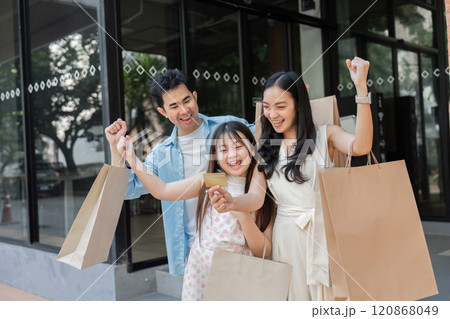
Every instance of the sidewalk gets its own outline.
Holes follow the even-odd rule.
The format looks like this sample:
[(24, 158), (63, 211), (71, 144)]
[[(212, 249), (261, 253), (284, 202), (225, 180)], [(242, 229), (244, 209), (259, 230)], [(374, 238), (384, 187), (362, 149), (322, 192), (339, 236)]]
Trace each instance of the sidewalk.
[(49, 300), (26, 292), (3, 284), (0, 284), (0, 301), (44, 301)]
[[(426, 239), (428, 246), (439, 291), (438, 295), (423, 299), (427, 301), (450, 301), (450, 236), (437, 234), (427, 234)], [(6, 285), (0, 284), (0, 301), (43, 301), (48, 300), (43, 298), (26, 292)], [(135, 299), (143, 301), (160, 300), (160, 297), (156, 298), (151, 294)], [(169, 298), (166, 300), (174, 300)]]

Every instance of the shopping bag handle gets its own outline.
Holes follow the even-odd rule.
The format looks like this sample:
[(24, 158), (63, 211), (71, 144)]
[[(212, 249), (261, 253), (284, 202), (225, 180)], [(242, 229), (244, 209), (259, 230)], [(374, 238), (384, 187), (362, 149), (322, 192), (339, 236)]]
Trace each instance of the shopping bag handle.
[(263, 234), (264, 238), (264, 245), (262, 259), (265, 259), (265, 256), (267, 244), (267, 238), (265, 234)]
[[(354, 139), (349, 146), (345, 167), (348, 168), (348, 173), (350, 173), (351, 169), (351, 164), (352, 152), (354, 141)], [(372, 150), (370, 150), (370, 151), (367, 155), (368, 160), (367, 161), (367, 165), (371, 165), (372, 163), (371, 158), (372, 156), (373, 160), (380, 170), (381, 168), (381, 167), (374, 154)]]
[[(117, 163), (118, 164), (114, 166), (118, 167), (125, 167), (125, 156), (124, 158), (125, 154), (125, 151), (124, 151), (121, 157)], [(121, 166), (118, 165), (122, 162), (123, 159), (123, 165)]]

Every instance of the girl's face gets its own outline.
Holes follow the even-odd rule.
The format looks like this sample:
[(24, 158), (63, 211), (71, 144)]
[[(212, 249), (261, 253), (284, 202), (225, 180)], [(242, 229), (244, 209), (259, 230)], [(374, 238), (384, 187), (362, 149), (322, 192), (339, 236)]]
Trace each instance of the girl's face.
[[(217, 162), (221, 169), (227, 174), (234, 176), (238, 176), (245, 177), (247, 173), (248, 168), (251, 163), (252, 158), (250, 153), (245, 145), (243, 141), (242, 142), (237, 140), (231, 136), (225, 134), (218, 140), (216, 148), (216, 156)], [(243, 133), (238, 132), (239, 136), (245, 141), (245, 137)]]
[(276, 86), (272, 86), (264, 91), (263, 98), (263, 107), (264, 115), (270, 122), (277, 133), (283, 134), (284, 138), (289, 138), (296, 139), (297, 126), (296, 121), (297, 112), (295, 106), (295, 101), (290, 92), (284, 90)]

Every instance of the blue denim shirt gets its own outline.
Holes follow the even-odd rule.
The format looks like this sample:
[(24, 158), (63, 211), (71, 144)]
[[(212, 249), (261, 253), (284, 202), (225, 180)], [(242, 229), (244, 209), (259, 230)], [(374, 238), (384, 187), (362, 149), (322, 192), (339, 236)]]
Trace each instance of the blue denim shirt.
[[(176, 275), (184, 275), (185, 262), (188, 252), (188, 238), (183, 220), (184, 210), (184, 201), (161, 201), (163, 216), (167, 254), (169, 265), (169, 273)], [(169, 138), (156, 145), (143, 163), (166, 183), (184, 179), (183, 155), (179, 146), (177, 136), (177, 127), (175, 126)], [(209, 152), (210, 140), (216, 128), (222, 123), (232, 121), (238, 121), (247, 125), (254, 134), (254, 125), (247, 122), (246, 120), (232, 116), (226, 116), (208, 117), (199, 113), (199, 118), (203, 119), (205, 142), (207, 151)], [(149, 193), (138, 179), (135, 173), (131, 171), (129, 180), (125, 196), (125, 199), (133, 199)]]

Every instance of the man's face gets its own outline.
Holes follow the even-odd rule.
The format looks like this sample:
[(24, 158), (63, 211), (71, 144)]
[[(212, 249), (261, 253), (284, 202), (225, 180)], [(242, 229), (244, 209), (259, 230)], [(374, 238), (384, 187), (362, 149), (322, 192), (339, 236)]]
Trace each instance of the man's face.
[(182, 84), (162, 95), (162, 97), (164, 108), (158, 107), (158, 111), (172, 122), (178, 129), (178, 136), (184, 136), (196, 130), (201, 125), (202, 121), (198, 116), (197, 94), (195, 91), (191, 93), (184, 84)]

